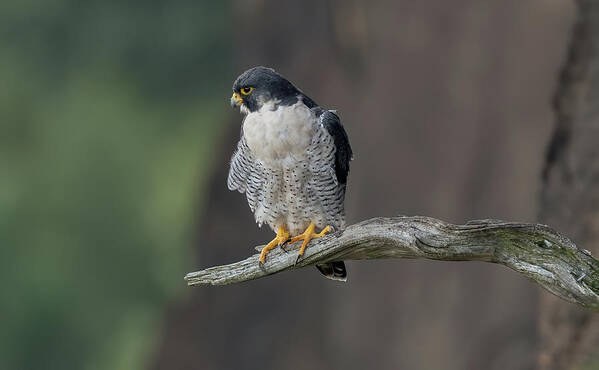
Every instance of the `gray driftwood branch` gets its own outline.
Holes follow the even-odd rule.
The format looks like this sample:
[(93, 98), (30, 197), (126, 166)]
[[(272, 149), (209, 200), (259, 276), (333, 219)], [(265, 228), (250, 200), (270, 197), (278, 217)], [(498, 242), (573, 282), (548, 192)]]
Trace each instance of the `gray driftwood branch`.
[(502, 264), (520, 273), (565, 300), (599, 312), (599, 261), (593, 258), (588, 251), (578, 248), (572, 241), (547, 226), (539, 224), (513, 223), (494, 220), (471, 221), (464, 225), (455, 225), (427, 217), (393, 217), (389, 218), (374, 218), (348, 227), (344, 230), (312, 241), (303, 257), (294, 265), (300, 242), (286, 247), (285, 251), (278, 248), (269, 253), (264, 268), (258, 266), (258, 254), (241, 261), (226, 265), (218, 266), (187, 274), (185, 279), (190, 286), (211, 284), (220, 285), (242, 282), (285, 271), (337, 260), (354, 260), (400, 258), (422, 258), (449, 261), (481, 261)]

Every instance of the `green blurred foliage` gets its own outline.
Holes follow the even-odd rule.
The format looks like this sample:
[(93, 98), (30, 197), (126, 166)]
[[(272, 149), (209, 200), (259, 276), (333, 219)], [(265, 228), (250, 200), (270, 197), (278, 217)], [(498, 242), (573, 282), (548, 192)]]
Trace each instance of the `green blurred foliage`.
[(0, 249), (0, 280), (2, 284), (0, 347), (0, 369), (143, 369), (160, 334), (160, 321), (168, 301), (183, 291), (184, 260), (188, 259), (204, 176), (209, 165), (209, 153), (222, 124), (230, 85), (229, 3), (201, 1), (148, 2), (7, 0), (0, 3)]

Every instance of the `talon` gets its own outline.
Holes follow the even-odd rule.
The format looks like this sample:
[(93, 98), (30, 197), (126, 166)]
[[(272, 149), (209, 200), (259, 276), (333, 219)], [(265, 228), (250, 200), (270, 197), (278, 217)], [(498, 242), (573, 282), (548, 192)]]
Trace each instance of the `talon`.
[(313, 239), (323, 236), (331, 230), (330, 226), (326, 226), (320, 233), (314, 233), (315, 225), (312, 221), (303, 233), (292, 238), (288, 243), (293, 243), (300, 240), (304, 240), (303, 241), (302, 245), (299, 251), (294, 266), (298, 262), (300, 258), (304, 253), (308, 243)]
[(258, 265), (259, 269), (263, 271), (264, 272), (266, 272), (266, 268), (265, 267), (264, 262), (263, 262), (259, 260), (258, 263)]
[(287, 253), (287, 250), (285, 248), (289, 242), (290, 242), (291, 238), (289, 238), (286, 240), (281, 244), (279, 246), (283, 251)]
[(289, 233), (281, 226), (279, 226), (276, 237), (263, 248), (262, 248), (259, 259), (259, 264), (264, 265), (266, 260), (266, 256), (270, 250), (285, 243), (289, 240)]

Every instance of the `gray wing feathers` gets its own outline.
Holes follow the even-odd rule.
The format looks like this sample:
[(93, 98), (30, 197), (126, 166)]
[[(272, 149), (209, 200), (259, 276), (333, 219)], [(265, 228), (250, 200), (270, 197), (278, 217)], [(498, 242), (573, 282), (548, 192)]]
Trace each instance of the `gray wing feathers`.
[(265, 177), (264, 175), (265, 169), (258, 161), (256, 161), (242, 134), (236, 151), (232, 157), (227, 183), (229, 190), (237, 190), (242, 193), (245, 192), (247, 197), (248, 203), (252, 212), (254, 212), (258, 203), (262, 201), (263, 192), (261, 191)]
[(320, 120), (321, 124), (333, 138), (333, 141), (336, 149), (335, 156), (335, 168), (336, 176), (339, 182), (345, 184), (347, 181), (349, 170), (349, 162), (354, 158), (347, 134), (337, 115), (332, 111), (323, 111), (320, 116)]
[(283, 193), (279, 188), (282, 182), (281, 178), (283, 174), (265, 167), (260, 161), (255, 158), (248, 145), (242, 132), (241, 138), (236, 151), (232, 157), (227, 183), (229, 190), (236, 190), (245, 194), (250, 208), (260, 226), (264, 221), (273, 227), (274, 223), (281, 215), (286, 213), (286, 200)]
[[(328, 118), (328, 112), (325, 112), (320, 116), (321, 128), (318, 133), (314, 138), (312, 144), (308, 150), (310, 159), (310, 164), (309, 169), (311, 173), (310, 179), (308, 183), (308, 189), (312, 196), (317, 198), (326, 216), (326, 220), (315, 220), (315, 223), (329, 224), (338, 230), (345, 227), (344, 201), (347, 171), (344, 172), (345, 177), (340, 179), (338, 175), (338, 163), (339, 149), (336, 144), (335, 138), (327, 129), (323, 122), (323, 118)], [(336, 117), (333, 113), (329, 113)]]

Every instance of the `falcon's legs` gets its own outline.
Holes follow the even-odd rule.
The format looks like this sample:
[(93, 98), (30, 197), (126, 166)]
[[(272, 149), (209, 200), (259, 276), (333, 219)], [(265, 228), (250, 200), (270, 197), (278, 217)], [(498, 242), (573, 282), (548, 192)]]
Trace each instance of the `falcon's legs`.
[(293, 243), (300, 240), (304, 240), (298, 254), (297, 261), (304, 253), (307, 245), (312, 239), (324, 236), (324, 235), (330, 231), (330, 226), (326, 226), (320, 233), (314, 233), (315, 225), (312, 221), (303, 233), (292, 238), (289, 243)]
[(260, 255), (259, 260), (259, 264), (264, 264), (267, 253), (278, 245), (282, 245), (289, 240), (290, 235), (283, 226), (279, 226), (276, 237), (263, 248)]

